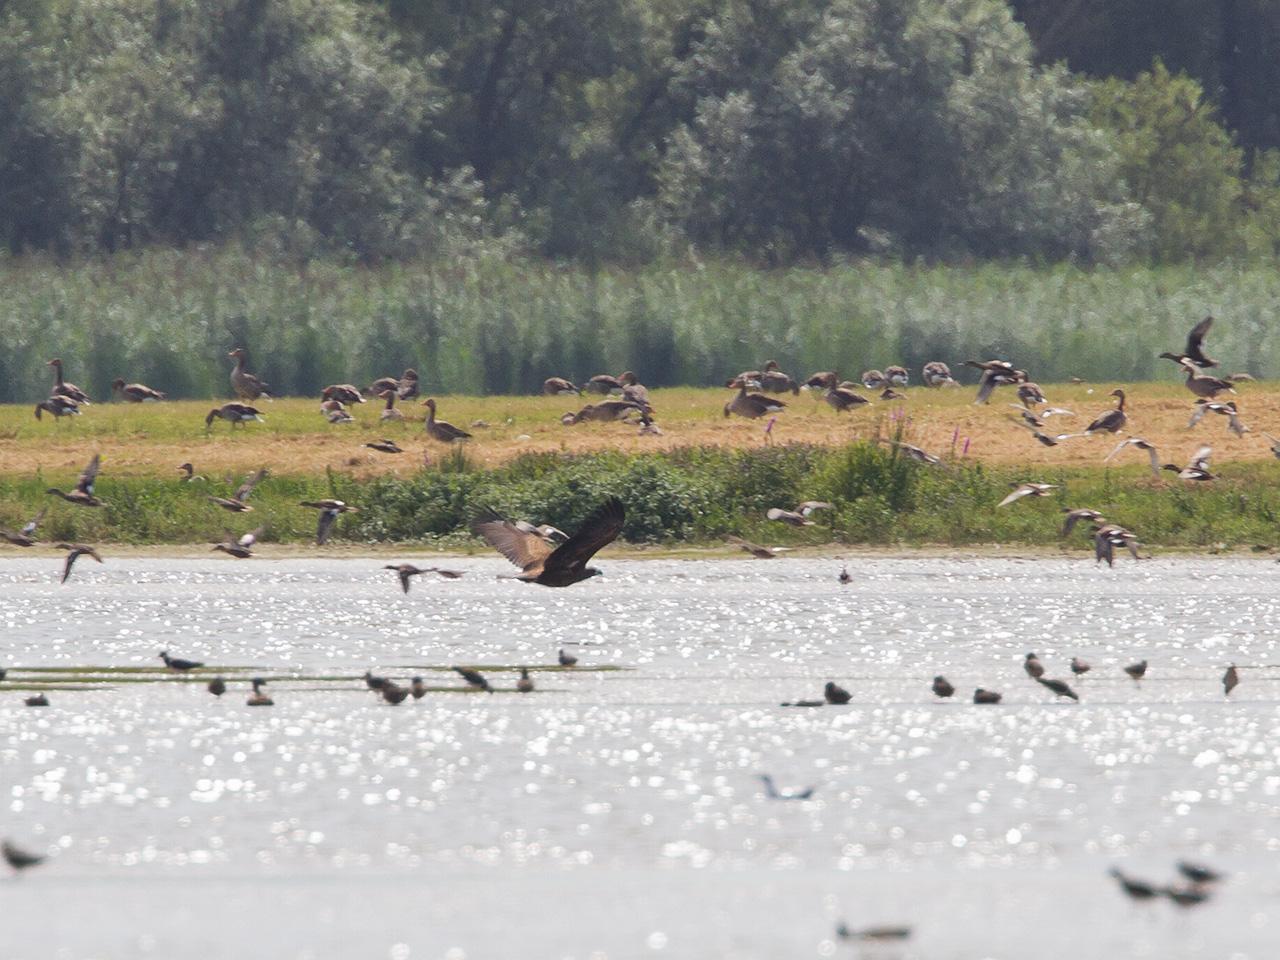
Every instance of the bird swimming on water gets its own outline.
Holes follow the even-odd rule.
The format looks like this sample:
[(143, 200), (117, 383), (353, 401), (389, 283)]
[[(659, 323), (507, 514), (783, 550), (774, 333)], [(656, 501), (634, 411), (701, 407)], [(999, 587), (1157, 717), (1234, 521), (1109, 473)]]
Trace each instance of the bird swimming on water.
[(825, 684), (824, 691), (824, 697), (827, 703), (831, 704), (840, 705), (848, 704), (851, 699), (851, 693), (833, 682), (829, 681)]
[(207, 685), (208, 692), (216, 697), (220, 697), (226, 692), (227, 686), (224, 679), (221, 676), (211, 679)]
[(452, 669), (460, 675), (467, 683), (470, 688), (493, 693), (493, 689), (486, 678), (476, 670), (468, 668), (455, 666)]
[(558, 661), (561, 666), (568, 667), (572, 667), (578, 663), (578, 657), (567, 653), (562, 648), (558, 650)]
[(520, 677), (517, 681), (516, 688), (519, 692), (524, 693), (532, 692), (534, 689), (534, 682), (530, 677), (527, 667), (520, 667)]
[(1144, 677), (1148, 664), (1145, 659), (1136, 663), (1123, 667), (1124, 671), (1137, 683)]
[(1225, 695), (1229, 696), (1234, 689), (1239, 683), (1239, 678), (1237, 669), (1235, 665), (1231, 664), (1224, 673), (1222, 680)]
[(180, 672), (185, 672), (202, 667), (205, 665), (201, 662), (179, 658), (170, 657), (168, 650), (160, 651), (158, 656), (165, 664), (168, 669)]
[(1092, 666), (1078, 657), (1073, 657), (1070, 663), (1070, 667), (1073, 673), (1078, 676), (1088, 672)]
[(1135, 901), (1151, 900), (1160, 894), (1160, 890), (1150, 883), (1132, 878), (1126, 875), (1118, 868), (1112, 867), (1108, 873), (1117, 880), (1125, 894)]
[(1076, 694), (1065, 681), (1050, 678), (1036, 677), (1036, 681), (1053, 692), (1058, 696), (1065, 697), (1078, 702), (1079, 698)]
[(997, 704), (1001, 702), (1002, 698), (1002, 694), (982, 688), (976, 688), (973, 697), (974, 704)]
[(0, 853), (8, 865), (17, 873), (40, 864), (47, 859), (44, 855), (37, 855), (21, 849), (5, 838), (0, 844)]
[(47, 697), (43, 692), (35, 695), (24, 698), (24, 704), (29, 707), (42, 707), (49, 706), (49, 701)]
[(933, 678), (931, 689), (933, 693), (940, 698), (950, 698), (955, 692), (954, 686), (950, 683), (942, 675), (938, 675)]
[(1024, 669), (1027, 674), (1034, 679), (1039, 679), (1045, 673), (1045, 669), (1043, 665), (1036, 654), (1034, 652), (1026, 654), (1024, 662)]
[(245, 703), (249, 706), (269, 706), (274, 704), (273, 699), (261, 689), (267, 682), (260, 678), (255, 678), (252, 682), (253, 692)]

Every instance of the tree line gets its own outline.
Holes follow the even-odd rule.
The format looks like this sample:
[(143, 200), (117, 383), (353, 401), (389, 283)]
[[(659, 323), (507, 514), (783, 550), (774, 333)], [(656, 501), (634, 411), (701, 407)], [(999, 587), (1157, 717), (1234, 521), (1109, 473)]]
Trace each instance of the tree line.
[(1280, 80), (1280, 14), (1269, 0), (1152, 4), (1138, 0), (693, 0), (28, 0), (0, 0), (0, 239), (13, 255), (42, 250), (64, 258), (150, 246), (234, 243), (291, 258), (337, 256), (363, 262), (508, 250), (593, 263), (633, 264), (690, 251), (741, 256), (758, 263), (820, 262), (860, 255), (951, 260), (1010, 257), (1095, 263), (1273, 257), (1280, 251), (1280, 103), (1267, 96)]

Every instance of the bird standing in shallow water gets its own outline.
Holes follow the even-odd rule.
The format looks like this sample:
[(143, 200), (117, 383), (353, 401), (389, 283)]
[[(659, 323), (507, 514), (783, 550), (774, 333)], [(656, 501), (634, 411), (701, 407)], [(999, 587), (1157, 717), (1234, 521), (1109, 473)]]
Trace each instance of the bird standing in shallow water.
[(391, 681), (387, 681), (380, 691), (383, 700), (389, 704), (393, 705), (397, 705), (404, 701), (410, 694), (410, 690)]
[(1223, 676), (1222, 680), (1225, 695), (1229, 696), (1233, 690), (1239, 683), (1239, 678), (1236, 666), (1232, 664), (1227, 669)]
[(24, 704), (29, 707), (44, 707), (49, 705), (49, 701), (47, 697), (43, 692), (35, 695), (24, 698)]
[(266, 681), (256, 677), (252, 682), (253, 692), (245, 703), (249, 706), (269, 706), (274, 704), (273, 699), (260, 689), (265, 685)]
[(1144, 677), (1148, 664), (1145, 659), (1137, 663), (1126, 666), (1122, 669), (1137, 683)]
[(842, 569), (837, 580), (843, 585), (847, 585), (852, 582), (852, 578), (847, 569), (847, 566), (842, 566)]
[(521, 666), (520, 671), (520, 677), (517, 682), (516, 688), (519, 692), (524, 693), (532, 692), (534, 689), (534, 681), (530, 678), (529, 673), (527, 668)]
[(1077, 694), (1063, 681), (1049, 678), (1035, 677), (1036, 681), (1060, 697), (1067, 697), (1074, 701), (1078, 702), (1079, 698)]
[(1071, 672), (1079, 677), (1091, 669), (1091, 665), (1077, 657), (1073, 657), (1070, 663)]
[(932, 691), (935, 695), (941, 698), (950, 698), (955, 692), (955, 687), (942, 676), (938, 675), (933, 678)]
[(167, 650), (159, 652), (159, 657), (165, 664), (168, 669), (180, 672), (185, 672), (205, 666), (200, 662), (179, 658), (174, 658), (170, 656)]
[(216, 697), (221, 697), (226, 691), (227, 687), (225, 681), (222, 677), (215, 677), (208, 683), (207, 688), (208, 692)]
[(427, 690), (426, 686), (423, 680), (420, 676), (416, 676), (411, 679), (410, 690), (412, 695), (415, 700), (420, 699), (426, 694)]
[(456, 667), (451, 668), (460, 675), (467, 683), (470, 688), (485, 691), (492, 694), (493, 690), (487, 679), (480, 673), (472, 668)]
[(827, 703), (837, 705), (849, 704), (852, 695), (846, 690), (835, 683), (830, 681), (825, 684), (824, 691), (824, 697)]
[(989, 691), (982, 688), (978, 688), (974, 690), (973, 702), (976, 704), (997, 704), (1001, 702), (1002, 694), (993, 691)]
[(577, 657), (567, 653), (562, 648), (558, 652), (558, 661), (561, 666), (566, 667), (570, 667), (574, 666), (579, 662)]
[(1024, 662), (1024, 669), (1028, 675), (1034, 679), (1038, 679), (1042, 677), (1045, 672), (1045, 668), (1035, 653), (1027, 653)]
[(0, 852), (8, 865), (17, 873), (34, 866), (38, 865), (46, 860), (45, 856), (30, 853), (22, 850), (6, 839), (0, 845)]

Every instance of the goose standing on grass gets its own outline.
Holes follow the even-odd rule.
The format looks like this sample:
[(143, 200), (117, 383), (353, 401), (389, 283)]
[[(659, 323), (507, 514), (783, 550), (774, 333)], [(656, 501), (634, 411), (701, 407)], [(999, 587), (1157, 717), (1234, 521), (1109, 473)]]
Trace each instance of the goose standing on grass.
[(252, 548), (266, 528), (260, 527), (233, 540), (233, 534), (228, 533), (224, 541), (213, 546), (211, 551), (220, 551), (238, 559), (246, 559), (253, 556)]
[(360, 390), (352, 384), (332, 384), (323, 389), (321, 396), (323, 402), (334, 401), (346, 405), (366, 402)]
[(1137, 449), (1147, 451), (1153, 476), (1158, 478), (1160, 474), (1160, 466), (1157, 448), (1145, 439), (1131, 436), (1120, 442), (1104, 459), (1104, 463), (1108, 463), (1128, 447), (1133, 447)]
[(269, 400), (273, 398), (270, 386), (246, 369), (246, 361), (247, 353), (243, 348), (237, 347), (228, 353), (228, 357), (232, 358), (236, 361), (230, 375), (230, 380), (234, 393), (242, 400), (252, 401), (262, 398)]
[(429, 398), (423, 402), (428, 409), (428, 415), (425, 422), (425, 432), (433, 439), (443, 443), (448, 443), (471, 438), (470, 434), (445, 421), (436, 420), (436, 402), (433, 398)]
[(621, 378), (605, 374), (600, 374), (591, 377), (582, 387), (582, 392), (604, 395), (615, 393), (622, 393), (625, 385)]
[(38, 542), (34, 535), (39, 525), (47, 511), (47, 507), (42, 509), (16, 533), (8, 530), (0, 529), (0, 536), (11, 544), (20, 547), (30, 547)]
[(759, 388), (765, 392), (774, 393), (784, 393), (789, 392), (797, 396), (801, 385), (791, 377), (781, 371), (777, 362), (773, 360), (768, 360), (758, 377)]
[(260, 411), (254, 407), (238, 402), (230, 402), (210, 411), (205, 418), (206, 430), (210, 429), (215, 419), (221, 419), (231, 423), (232, 429), (238, 424), (242, 424), (253, 421), (260, 421), (264, 419)]
[(36, 404), (34, 410), (35, 419), (40, 420), (44, 412), (52, 414), (56, 420), (66, 416), (74, 416), (82, 414), (77, 403), (68, 397), (58, 396), (52, 396), (47, 399)]
[(339, 400), (324, 400), (320, 406), (320, 412), (331, 425), (355, 423), (355, 419)]
[(601, 570), (585, 565), (596, 552), (617, 538), (625, 522), (625, 507), (617, 497), (610, 497), (593, 512), (567, 541), (554, 548), (539, 535), (522, 530), (514, 523), (490, 509), (485, 510), (472, 525), (472, 532), (486, 541), (522, 570), (513, 579), (554, 587), (565, 587), (600, 574)]
[(116, 377), (112, 384), (113, 392), (118, 393), (124, 401), (136, 403), (151, 401), (155, 402), (167, 400), (167, 396), (164, 392), (158, 391), (140, 383), (128, 383), (122, 378)]
[(247, 706), (271, 706), (275, 703), (272, 698), (261, 689), (266, 685), (266, 681), (260, 678), (256, 678), (252, 680), (252, 692), (246, 703)]
[(787, 405), (784, 401), (757, 393), (748, 393), (746, 381), (740, 379), (730, 383), (738, 388), (738, 392), (723, 408), (724, 418), (735, 415), (750, 419), (757, 419), (765, 415), (778, 413), (784, 410)]
[(399, 380), (397, 386), (397, 393), (401, 401), (407, 401), (419, 397), (420, 385), (420, 380), (418, 372), (412, 368), (406, 368)]
[(1185, 387), (1198, 397), (1208, 399), (1214, 399), (1221, 392), (1236, 393), (1231, 382), (1201, 373), (1199, 367), (1185, 360), (1182, 364), (1187, 376)]
[(1185, 350), (1182, 354), (1177, 354), (1166, 352), (1160, 354), (1159, 358), (1168, 359), (1183, 365), (1190, 364), (1199, 368), (1210, 368), (1218, 366), (1218, 361), (1211, 358), (1204, 354), (1202, 347), (1203, 341), (1214, 321), (1213, 316), (1207, 316), (1196, 324), (1188, 334)]
[(1100, 432), (1116, 433), (1127, 424), (1127, 415), (1125, 411), (1126, 395), (1122, 389), (1117, 388), (1108, 395), (1117, 398), (1117, 408), (1107, 411), (1098, 416), (1084, 431), (1085, 437)]
[(600, 422), (624, 421), (634, 415), (645, 416), (645, 406), (629, 400), (608, 400), (593, 404), (587, 404), (577, 413), (569, 413), (561, 417), (561, 422), (568, 427), (578, 423), (591, 421)]
[(379, 395), (385, 402), (384, 408), (380, 413), (380, 422), (395, 421), (404, 421), (405, 417), (401, 411), (395, 408), (395, 404), (398, 396), (396, 392), (391, 390), (386, 390)]
[(71, 400), (75, 403), (81, 405), (90, 405), (91, 401), (87, 394), (75, 384), (64, 381), (63, 376), (63, 361), (56, 357), (46, 364), (54, 368), (54, 382), (50, 393), (51, 397), (61, 396)]
[(246, 502), (256, 487), (268, 474), (267, 468), (262, 468), (253, 474), (247, 476), (236, 490), (231, 498), (227, 498), (209, 495), (208, 500), (226, 510), (233, 513), (251, 512), (254, 508)]
[(77, 505), (89, 507), (99, 507), (105, 502), (97, 498), (94, 493), (96, 478), (100, 470), (101, 462), (100, 454), (96, 453), (79, 477), (75, 488), (69, 492), (64, 492), (57, 488), (50, 488), (46, 489), (47, 494), (57, 496), (66, 501)]
[(894, 365), (886, 368), (884, 372), (890, 384), (894, 386), (905, 388), (909, 385), (909, 371), (904, 367), (900, 365)]
[(939, 388), (946, 386), (956, 386), (949, 367), (944, 361), (931, 361), (924, 364), (922, 371), (922, 379), (926, 387)]
[(351, 506), (340, 500), (334, 499), (324, 499), (320, 500), (300, 502), (300, 506), (318, 510), (319, 516), (316, 537), (316, 545), (323, 545), (327, 542), (332, 526), (340, 514), (359, 512), (358, 508)]
[(409, 591), (411, 578), (429, 573), (435, 573), (445, 579), (457, 579), (463, 576), (462, 572), (434, 567), (420, 568), (408, 563), (396, 565), (385, 565), (384, 568), (396, 571), (402, 587), (402, 591), (407, 594)]
[(582, 391), (570, 381), (564, 378), (556, 377), (550, 377), (543, 381), (542, 390), (543, 395), (549, 396), (570, 395), (580, 395)]
[(91, 547), (83, 544), (58, 543), (57, 548), (69, 551), (64, 561), (63, 571), (59, 582), (65, 584), (77, 559), (82, 556), (88, 556), (101, 564), (103, 561), (99, 554)]
[(1043, 497), (1049, 495), (1051, 491), (1058, 489), (1059, 485), (1053, 484), (1033, 482), (1026, 482), (1015, 485), (1014, 490), (998, 503), (996, 507), (1004, 507), (1026, 497)]
[(836, 386), (827, 389), (824, 393), (824, 399), (837, 413), (846, 411), (864, 405), (871, 404), (868, 399), (843, 386)]
[(860, 377), (860, 381), (865, 388), (871, 390), (878, 390), (887, 389), (891, 384), (886, 375), (883, 371), (876, 369), (864, 370)]
[(207, 478), (201, 475), (196, 475), (194, 465), (190, 462), (183, 462), (176, 469), (183, 474), (179, 479), (181, 483), (189, 483), (195, 481), (206, 482)]

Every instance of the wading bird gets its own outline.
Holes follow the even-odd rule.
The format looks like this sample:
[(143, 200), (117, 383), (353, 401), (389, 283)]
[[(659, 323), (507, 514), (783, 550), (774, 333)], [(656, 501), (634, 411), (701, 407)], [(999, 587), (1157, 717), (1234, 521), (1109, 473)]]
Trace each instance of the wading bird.
[(562, 648), (558, 650), (558, 663), (564, 667), (574, 667), (578, 662), (578, 657), (569, 654)]
[(1144, 677), (1147, 670), (1148, 663), (1145, 659), (1136, 663), (1124, 667), (1124, 672), (1137, 683)]
[(585, 565), (596, 552), (618, 537), (625, 521), (625, 512), (622, 502), (616, 497), (610, 497), (593, 512), (567, 541), (554, 548), (537, 534), (522, 530), (514, 523), (490, 509), (485, 510), (472, 525), (473, 533), (482, 538), (522, 570), (514, 578), (526, 582), (555, 587), (569, 586), (600, 574), (601, 570)]
[(261, 689), (267, 682), (259, 677), (252, 680), (252, 692), (246, 702), (246, 706), (271, 706), (274, 702), (272, 698)]
[(1091, 671), (1091, 665), (1077, 657), (1073, 657), (1070, 663), (1070, 667), (1074, 675), (1079, 676)]
[(1033, 652), (1026, 654), (1023, 665), (1026, 673), (1034, 679), (1040, 679), (1046, 671), (1037, 654)]
[(517, 691), (524, 693), (532, 692), (534, 689), (534, 682), (530, 676), (527, 667), (520, 667), (520, 677), (517, 681), (516, 686)]

